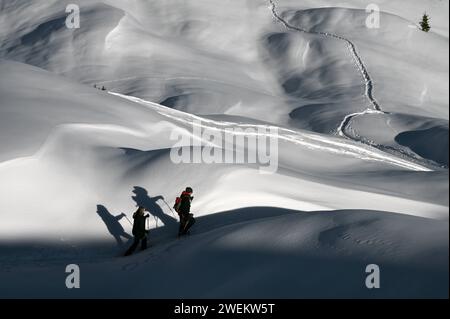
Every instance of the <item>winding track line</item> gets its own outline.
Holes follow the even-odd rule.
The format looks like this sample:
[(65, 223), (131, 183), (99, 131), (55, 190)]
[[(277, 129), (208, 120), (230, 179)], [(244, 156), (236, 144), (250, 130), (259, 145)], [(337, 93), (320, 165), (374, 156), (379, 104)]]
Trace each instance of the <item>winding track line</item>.
[(355, 44), (350, 40), (342, 36), (333, 33), (320, 31), (313, 31), (294, 26), (285, 20), (278, 12), (275, 0), (268, 0), (270, 5), (270, 9), (275, 19), (282, 24), (287, 29), (308, 34), (312, 34), (344, 41), (362, 77), (365, 87), (364, 95), (369, 103), (368, 108), (363, 111), (347, 115), (340, 124), (337, 130), (338, 135), (348, 139), (353, 140), (392, 154), (408, 158), (415, 162), (426, 162), (427, 165), (436, 167), (435, 164), (423, 159), (419, 158), (414, 154), (389, 146), (379, 145), (362, 137), (358, 138), (351, 135), (346, 132), (352, 120), (359, 116), (363, 116), (367, 114), (390, 114), (384, 111), (374, 96), (374, 83), (366, 66), (358, 52)]
[[(242, 132), (232, 131), (233, 135), (244, 135), (248, 136), (255, 135), (259, 136), (264, 135), (268, 137), (294, 144), (313, 150), (323, 151), (328, 153), (348, 156), (362, 160), (380, 162), (410, 170), (417, 171), (430, 171), (429, 168), (417, 163), (401, 158), (395, 156), (389, 153), (349, 140), (345, 140), (335, 137), (326, 136), (314, 133), (296, 131), (272, 125), (249, 124), (220, 121), (205, 118), (192, 114), (173, 109), (135, 97), (112, 92), (108, 92), (112, 95), (146, 106), (167, 118), (185, 125), (199, 127), (205, 129), (218, 131), (225, 133), (227, 128), (241, 128)], [(271, 127), (276, 129), (276, 133), (269, 132)], [(253, 128), (251, 132), (246, 131), (247, 128)], [(262, 132), (254, 132), (260, 128)]]
[(363, 80), (365, 84), (365, 95), (371, 106), (371, 110), (379, 111), (380, 113), (384, 113), (380, 105), (374, 97), (373, 92), (374, 88), (373, 81), (361, 57), (358, 53), (355, 44), (348, 39), (342, 36), (328, 32), (316, 31), (312, 31), (297, 27), (290, 24), (285, 19), (281, 17), (277, 10), (276, 4), (274, 0), (269, 0), (271, 10), (274, 17), (280, 22), (288, 29), (294, 30), (300, 32), (311, 34), (319, 35), (336, 39), (340, 40), (345, 42), (362, 76)]

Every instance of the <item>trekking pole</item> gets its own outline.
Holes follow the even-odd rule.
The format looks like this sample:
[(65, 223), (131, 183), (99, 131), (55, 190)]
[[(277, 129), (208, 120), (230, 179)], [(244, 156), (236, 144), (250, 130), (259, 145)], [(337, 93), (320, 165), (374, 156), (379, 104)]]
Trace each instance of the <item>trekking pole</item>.
[(163, 199), (162, 198), (163, 201), (169, 209), (174, 217), (176, 218), (176, 216), (169, 204)]
[(132, 227), (133, 225), (133, 223), (131, 222), (126, 214), (124, 214), (124, 215), (126, 219), (130, 224)]

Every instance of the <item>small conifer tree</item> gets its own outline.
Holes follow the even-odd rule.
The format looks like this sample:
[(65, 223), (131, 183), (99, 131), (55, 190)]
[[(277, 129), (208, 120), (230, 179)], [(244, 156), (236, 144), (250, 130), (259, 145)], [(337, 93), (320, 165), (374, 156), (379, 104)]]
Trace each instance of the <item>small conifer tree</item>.
[(431, 28), (430, 24), (430, 20), (429, 16), (425, 13), (423, 16), (421, 23), (420, 21), (421, 30), (425, 32), (429, 32)]

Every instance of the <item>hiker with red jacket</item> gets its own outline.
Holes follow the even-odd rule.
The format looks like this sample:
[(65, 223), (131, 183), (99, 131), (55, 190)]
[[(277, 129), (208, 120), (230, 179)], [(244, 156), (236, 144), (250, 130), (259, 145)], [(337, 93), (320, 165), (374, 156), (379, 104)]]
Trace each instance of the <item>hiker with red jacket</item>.
[(194, 225), (195, 221), (193, 214), (190, 213), (191, 203), (194, 197), (192, 196), (193, 192), (192, 187), (187, 187), (185, 191), (183, 191), (181, 195), (176, 200), (174, 207), (175, 211), (178, 213), (180, 220), (180, 225), (178, 235), (179, 237), (184, 235), (189, 234), (189, 229)]

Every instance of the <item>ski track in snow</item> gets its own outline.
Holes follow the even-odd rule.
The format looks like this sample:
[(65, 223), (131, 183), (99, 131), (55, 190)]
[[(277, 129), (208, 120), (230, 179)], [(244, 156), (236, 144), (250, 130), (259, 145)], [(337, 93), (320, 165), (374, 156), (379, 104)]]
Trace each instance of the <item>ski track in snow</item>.
[[(270, 138), (274, 138), (299, 145), (314, 150), (326, 151), (330, 153), (351, 156), (363, 160), (383, 162), (392, 165), (406, 169), (417, 171), (431, 171), (431, 169), (416, 163), (400, 158), (388, 153), (349, 141), (344, 141), (337, 138), (332, 138), (318, 134), (301, 132), (271, 125), (248, 124), (220, 121), (203, 118), (196, 115), (165, 107), (158, 104), (135, 97), (112, 92), (108, 93), (148, 107), (156, 111), (161, 115), (173, 121), (192, 126), (199, 126), (205, 129), (214, 130), (224, 132), (228, 128), (240, 128), (243, 132), (235, 131), (231, 132), (236, 135), (263, 135)], [(277, 128), (277, 134), (270, 133), (253, 132), (246, 132), (245, 128), (258, 129), (261, 131), (266, 132), (271, 128)]]
[[(365, 91), (364, 95), (369, 103), (369, 107), (363, 111), (349, 114), (343, 120), (338, 127), (337, 132), (339, 136), (379, 149), (381, 151), (385, 151), (398, 156), (403, 156), (410, 159), (415, 162), (423, 162), (424, 160), (409, 152), (389, 146), (380, 145), (361, 136), (357, 135), (353, 136), (347, 133), (347, 131), (353, 119), (362, 116), (376, 114), (390, 114), (390, 113), (383, 111), (381, 106), (377, 101), (373, 95), (374, 87), (373, 81), (367, 68), (361, 57), (358, 53), (356, 46), (352, 41), (342, 36), (328, 32), (307, 30), (292, 25), (279, 15), (275, 0), (268, 0), (270, 5), (269, 7), (275, 19), (279, 22), (284, 25), (286, 29), (309, 34), (319, 35), (325, 37), (333, 38), (345, 42), (350, 53), (362, 77), (365, 87)], [(432, 166), (436, 166), (436, 164), (425, 160), (428, 165)]]

